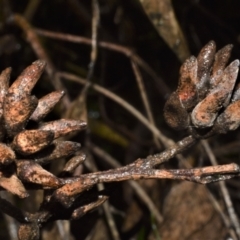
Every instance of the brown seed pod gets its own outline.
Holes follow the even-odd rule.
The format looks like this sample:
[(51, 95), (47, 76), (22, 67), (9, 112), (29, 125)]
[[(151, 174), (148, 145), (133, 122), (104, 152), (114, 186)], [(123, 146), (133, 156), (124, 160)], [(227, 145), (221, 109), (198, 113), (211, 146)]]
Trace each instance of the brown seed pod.
[(63, 172), (72, 173), (73, 173), (74, 170), (81, 164), (85, 161), (86, 157), (86, 155), (82, 153), (82, 154), (72, 157), (65, 165), (64, 170), (63, 168)]
[(180, 74), (179, 85), (177, 91), (178, 96), (180, 101), (186, 110), (190, 110), (196, 105), (198, 98), (197, 88), (196, 86), (198, 82), (197, 77), (197, 59), (193, 56), (192, 56), (184, 62), (180, 70)]
[[(234, 45), (228, 44), (230, 45), (227, 45), (218, 51), (215, 55), (214, 61), (213, 65), (212, 74), (211, 84), (213, 84), (212, 80), (213, 82), (214, 80), (216, 75), (218, 75), (223, 71), (226, 66), (226, 65), (229, 60), (233, 46)], [(216, 85), (217, 87), (217, 84)]]
[(164, 107), (164, 116), (165, 120), (169, 126), (176, 130), (182, 130), (186, 129), (189, 125), (190, 122), (188, 113), (184, 107), (183, 107), (181, 102), (179, 99), (178, 94), (177, 92), (173, 92), (170, 96), (166, 103)]
[(3, 106), (5, 99), (5, 97), (7, 94), (9, 86), (9, 81), (11, 72), (11, 68), (8, 68), (3, 71), (2, 72), (0, 76), (0, 90), (1, 88), (0, 95), (0, 118), (2, 117), (3, 113)]
[(218, 112), (222, 107), (222, 104), (225, 98), (225, 92), (221, 90), (219, 90), (211, 93), (199, 103), (196, 106), (193, 110), (191, 114), (191, 119), (194, 126), (198, 128), (205, 128), (213, 126), (213, 124), (217, 116)]
[(200, 100), (204, 98), (205, 97), (207, 92), (206, 90), (208, 87), (210, 79), (210, 71), (214, 58), (214, 57), (216, 50), (216, 46), (214, 41), (211, 41), (203, 47), (200, 52), (197, 58), (198, 66), (197, 74), (199, 82), (198, 82), (197, 86)]
[(22, 131), (14, 137), (14, 139), (12, 145), (13, 149), (19, 153), (23, 155), (27, 155), (35, 153), (41, 150), (47, 146), (53, 141), (54, 137), (54, 133), (50, 131), (40, 130), (36, 129), (38, 130), (26, 130)]
[(15, 97), (23, 95), (30, 95), (33, 88), (40, 77), (46, 65), (46, 63), (45, 62), (41, 60), (38, 60), (34, 62), (23, 71), (20, 75), (14, 82), (9, 89), (8, 93), (11, 95), (14, 95)]
[(0, 143), (0, 165), (7, 165), (13, 162), (14, 161), (16, 157), (14, 152), (11, 148), (6, 145), (2, 143)]
[(56, 190), (53, 195), (55, 199), (59, 201), (62, 205), (66, 207), (70, 207), (77, 196), (82, 192), (86, 190), (91, 188), (93, 184), (92, 182), (90, 183), (88, 183), (86, 179), (85, 181), (83, 180), (78, 178), (78, 179), (69, 180), (68, 179), (66, 184)]
[(94, 209), (95, 209), (104, 203), (108, 198), (108, 196), (106, 196), (100, 195), (99, 197), (98, 195), (98, 200), (97, 200), (86, 205), (80, 207), (74, 210), (72, 214), (71, 215), (71, 220), (76, 220), (83, 216), (84, 215), (88, 212), (93, 210)]
[(8, 177), (3, 176), (3, 174), (4, 173), (0, 172), (0, 186), (5, 189), (11, 193), (16, 195), (21, 198), (25, 198), (29, 196), (25, 188), (20, 180), (20, 178), (19, 180), (15, 174), (14, 174)]
[(218, 85), (214, 88), (216, 89), (220, 89), (224, 91), (226, 95), (223, 105), (225, 107), (229, 104), (235, 84), (237, 77), (239, 69), (239, 60), (236, 60), (234, 61), (226, 67), (222, 75), (220, 81), (219, 79)]
[(2, 72), (0, 76), (0, 90), (1, 88), (0, 95), (0, 141), (4, 138), (5, 132), (4, 124), (3, 119), (3, 106), (5, 99), (9, 86), (9, 82), (11, 70), (11, 68), (8, 68), (3, 71)]
[(68, 157), (74, 154), (75, 152), (80, 150), (81, 144), (76, 142), (66, 141), (54, 141), (49, 147), (38, 153), (32, 155), (32, 157), (35, 161), (36, 162), (40, 164), (46, 164), (54, 160), (56, 160), (60, 158)]
[(220, 114), (214, 126), (214, 128), (216, 132), (224, 134), (230, 131), (236, 130), (240, 125), (240, 110), (239, 112), (240, 106), (240, 100), (239, 100), (232, 103), (226, 108), (222, 114)]
[(18, 160), (16, 164), (17, 164), (17, 174), (20, 179), (25, 182), (35, 183), (40, 185), (44, 188), (56, 188), (62, 185), (62, 181), (51, 173), (42, 168), (40, 165), (35, 162), (27, 160)]
[(55, 139), (60, 137), (65, 136), (69, 133), (72, 133), (85, 129), (87, 125), (86, 122), (85, 122), (81, 120), (76, 120), (60, 119), (60, 120), (49, 122), (42, 124), (39, 128), (39, 129), (49, 131), (53, 131), (54, 133), (54, 137)]
[(19, 98), (12, 94), (8, 93), (4, 104), (4, 117), (5, 127), (9, 136), (12, 137), (22, 130), (23, 130), (29, 119), (29, 118), (35, 109), (37, 105), (38, 101), (36, 97), (34, 96), (24, 95), (19, 97)]
[(22, 224), (19, 226), (18, 235), (19, 240), (39, 240), (40, 238), (40, 234), (39, 225), (38, 227), (37, 223), (28, 223), (26, 224)]
[(238, 100), (240, 100), (240, 83), (238, 83), (234, 90), (233, 95), (231, 99), (232, 102), (234, 102)]
[(54, 107), (61, 99), (64, 95), (64, 91), (55, 91), (39, 99), (37, 108), (35, 110), (31, 116), (30, 119), (34, 121), (38, 122), (45, 118), (46, 115), (50, 112), (51, 112)]

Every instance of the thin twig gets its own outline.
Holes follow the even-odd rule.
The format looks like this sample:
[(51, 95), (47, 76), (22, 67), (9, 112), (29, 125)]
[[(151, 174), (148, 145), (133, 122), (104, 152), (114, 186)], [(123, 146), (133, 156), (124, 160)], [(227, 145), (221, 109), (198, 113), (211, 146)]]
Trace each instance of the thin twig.
[[(118, 96), (112, 92), (111, 92), (103, 87), (96, 84), (92, 84), (92, 88), (98, 92), (111, 99), (119, 104), (127, 110), (133, 115), (141, 122), (151, 131), (159, 138), (166, 148), (167, 147), (173, 145), (173, 141), (164, 136), (155, 126), (150, 123), (148, 119), (144, 116), (136, 109), (126, 101)], [(86, 80), (75, 75), (70, 73), (63, 72), (59, 72), (56, 74), (60, 77), (82, 84), (87, 84)]]
[[(131, 64), (135, 75), (136, 80), (139, 90), (144, 106), (147, 114), (147, 116), (152, 125), (156, 126), (155, 125), (155, 123), (151, 108), (149, 102), (146, 90), (144, 85), (143, 80), (137, 65), (132, 61), (131, 60)], [(154, 134), (153, 133), (154, 141), (155, 143), (158, 148), (160, 148), (160, 144), (158, 140), (156, 135)]]
[[(155, 72), (148, 64), (135, 53), (134, 53), (132, 49), (112, 43), (101, 41), (98, 43), (99, 47), (100, 47), (121, 53), (128, 57), (145, 70), (152, 78), (155, 82), (159, 92), (161, 93), (164, 98), (167, 95), (171, 92), (169, 88), (166, 84)], [(40, 35), (51, 38), (71, 42), (84, 44), (91, 45), (91, 39), (83, 37), (75, 36), (75, 35), (59, 33), (35, 28), (35, 32)]]
[[(152, 200), (147, 194), (145, 191), (137, 182), (133, 181), (129, 181), (129, 184), (134, 190), (139, 197), (146, 205), (149, 209), (149, 210), (155, 217), (159, 224), (161, 224), (163, 220), (163, 218), (159, 211), (155, 205)], [(92, 143), (88, 143), (89, 147), (90, 150), (99, 157), (101, 158), (113, 167), (117, 168), (122, 166), (121, 165), (116, 159), (115, 159), (102, 149)]]
[[(240, 224), (236, 213), (232, 202), (227, 188), (225, 182), (219, 182), (219, 184), (222, 194), (224, 200), (227, 207), (228, 213), (231, 220), (232, 224), (234, 227), (237, 235), (240, 240)], [(202, 140), (201, 142), (212, 164), (212, 165), (216, 166), (218, 164), (217, 159), (216, 159), (212, 150), (209, 145), (207, 140)]]
[[(103, 210), (106, 217), (109, 228), (111, 232), (112, 236), (114, 240), (120, 240), (120, 236), (118, 231), (113, 217), (110, 209), (110, 205), (108, 201), (105, 201), (103, 204)], [(91, 154), (88, 154), (88, 162), (87, 160), (85, 164), (87, 164), (88, 168), (90, 167), (90, 169), (93, 173), (97, 171), (98, 171), (98, 169), (95, 163)], [(97, 185), (98, 190), (100, 191), (104, 190), (104, 185), (105, 184), (101, 183)]]
[(19, 14), (14, 14), (13, 16), (12, 14), (10, 19), (12, 23), (13, 23), (17, 26), (22, 29), (22, 31), (26, 34), (26, 38), (27, 40), (30, 44), (33, 50), (37, 56), (38, 58), (43, 60), (47, 63), (46, 67), (46, 71), (52, 84), (55, 88), (57, 90), (64, 90), (65, 94), (65, 96), (63, 99), (63, 103), (66, 109), (69, 106), (70, 102), (67, 89), (65, 88), (61, 82), (59, 77), (54, 73), (56, 73), (56, 69), (54, 65), (40, 42), (37, 35), (30, 24), (29, 23), (24, 17)]
[(89, 64), (89, 69), (87, 77), (87, 80), (91, 80), (93, 76), (94, 70), (96, 63), (98, 51), (97, 47), (98, 37), (98, 28), (100, 19), (100, 15), (99, 4), (97, 0), (92, 0), (92, 15), (93, 13), (92, 20), (92, 32), (91, 51), (90, 58), (91, 60)]
[(238, 165), (234, 163), (230, 164), (222, 165), (191, 169), (178, 169), (167, 170), (163, 169), (159, 170), (155, 169), (156, 166), (167, 161), (193, 144), (197, 140), (192, 136), (188, 136), (163, 152), (155, 155), (149, 156), (145, 159), (138, 159), (134, 162), (126, 166), (115, 169), (87, 174), (84, 174), (70, 181), (68, 179), (62, 188), (57, 189), (54, 193), (54, 198), (58, 199), (64, 206), (70, 206), (78, 194), (86, 190), (99, 183), (114, 182), (130, 180), (149, 179), (172, 179), (185, 180), (205, 184), (212, 182), (220, 181), (232, 178), (240, 175), (240, 169)]
[(35, 13), (38, 9), (39, 5), (41, 2), (41, 0), (36, 0), (32, 1), (28, 1), (28, 4), (25, 10), (23, 16), (24, 14), (24, 16), (28, 21), (32, 21), (31, 20), (35, 14)]

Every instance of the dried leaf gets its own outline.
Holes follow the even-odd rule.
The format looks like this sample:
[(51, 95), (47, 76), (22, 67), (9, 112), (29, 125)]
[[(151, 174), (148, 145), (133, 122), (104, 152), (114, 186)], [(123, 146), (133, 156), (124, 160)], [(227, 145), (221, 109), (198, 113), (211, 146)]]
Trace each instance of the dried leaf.
[(35, 153), (41, 150), (47, 146), (53, 141), (54, 137), (54, 133), (50, 131), (40, 130), (24, 130), (19, 133), (19, 134), (15, 136), (12, 145), (13, 149), (14, 149), (19, 153), (25, 155), (27, 155)]
[(55, 91), (39, 99), (37, 108), (35, 110), (31, 116), (30, 119), (35, 121), (38, 122), (45, 118), (46, 115), (53, 110), (54, 106), (61, 100), (64, 95), (64, 91)]

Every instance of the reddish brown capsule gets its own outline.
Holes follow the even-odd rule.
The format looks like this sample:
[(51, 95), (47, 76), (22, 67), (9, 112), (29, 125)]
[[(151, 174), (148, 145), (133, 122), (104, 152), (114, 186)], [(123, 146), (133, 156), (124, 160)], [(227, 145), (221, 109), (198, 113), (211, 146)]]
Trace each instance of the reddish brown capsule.
[(0, 76), (0, 109), (0, 140), (4, 139), (5, 131), (3, 119), (3, 106), (5, 99), (9, 86), (9, 82), (11, 70), (11, 68), (8, 68), (3, 71), (2, 72)]
[(214, 41), (211, 41), (203, 47), (200, 52), (197, 58), (198, 64), (197, 76), (199, 81), (197, 85), (200, 100), (204, 98), (206, 94), (207, 93), (206, 88), (209, 84), (210, 78), (210, 69), (211, 69), (214, 58), (214, 57), (216, 50), (216, 46)]
[(85, 205), (78, 208), (74, 210), (72, 214), (71, 215), (71, 220), (76, 220), (83, 216), (84, 215), (88, 212), (93, 210), (95, 209), (104, 203), (108, 198), (108, 196), (104, 196), (100, 195), (99, 197), (98, 195), (98, 200), (95, 201), (90, 203), (90, 204)]
[(197, 105), (193, 110), (191, 116), (192, 122), (195, 127), (200, 128), (205, 128), (213, 126), (213, 124), (217, 116), (218, 112), (221, 108), (224, 100), (225, 92), (224, 92), (220, 90), (211, 93), (199, 103)]
[(1, 176), (4, 174), (0, 173), (0, 186), (5, 189), (11, 193), (16, 195), (20, 197), (21, 198), (25, 198), (29, 196), (29, 195), (26, 190), (22, 183), (17, 177), (15, 174), (14, 174), (9, 177), (5, 177)]
[(49, 131), (53, 131), (54, 133), (54, 137), (55, 139), (60, 137), (65, 136), (69, 133), (72, 133), (85, 129), (87, 125), (86, 122), (80, 120), (76, 120), (60, 119), (60, 120), (49, 122), (42, 124), (39, 128), (39, 129)]
[(45, 118), (46, 115), (50, 112), (51, 112), (54, 107), (60, 100), (64, 95), (64, 91), (55, 91), (45, 96), (40, 99), (39, 99), (37, 108), (35, 110), (31, 116), (30, 119), (35, 121), (38, 122)]
[(30, 160), (31, 161), (25, 160), (20, 160), (18, 161), (17, 162), (17, 174), (19, 178), (23, 181), (38, 184), (42, 186), (44, 188), (56, 188), (62, 185), (62, 183), (60, 179), (55, 176), (51, 173), (42, 168), (40, 165)]
[(7, 165), (13, 162), (14, 161), (16, 157), (14, 152), (11, 148), (6, 145), (2, 143), (0, 143), (0, 165)]
[(38, 60), (34, 62), (24, 70), (21, 74), (14, 82), (9, 89), (9, 94), (14, 95), (15, 97), (23, 95), (30, 95), (31, 92), (36, 83), (40, 77), (46, 65), (46, 63), (45, 62), (41, 60)]
[(2, 72), (0, 76), (0, 118), (2, 117), (3, 113), (3, 104), (5, 100), (5, 97), (7, 94), (9, 86), (9, 81), (11, 72), (11, 68), (8, 68), (3, 71)]
[(165, 120), (169, 126), (173, 128), (173, 129), (180, 130), (186, 129), (189, 125), (189, 117), (188, 113), (184, 107), (182, 105), (181, 101), (179, 100), (177, 92), (173, 92), (170, 96), (166, 103), (164, 107), (164, 116)]
[(4, 117), (5, 125), (8, 135), (12, 137), (22, 130), (23, 130), (29, 119), (29, 118), (35, 109), (37, 105), (38, 101), (36, 97), (35, 96), (31, 96), (23, 95), (19, 97), (14, 96), (16, 95), (11, 94), (7, 94), (6, 99), (4, 105)]
[(234, 102), (238, 100), (240, 100), (240, 83), (238, 83), (234, 90), (233, 95), (231, 99), (232, 102)]
[(84, 154), (80, 154), (82, 155), (78, 155), (71, 158), (66, 164), (63, 170), (63, 172), (66, 172), (71, 173), (81, 164), (85, 161), (86, 157), (86, 155)]
[(177, 91), (177, 92), (179, 99), (186, 110), (191, 110), (196, 104), (198, 99), (197, 84), (197, 62), (196, 57), (192, 56), (184, 62), (180, 70), (180, 74), (179, 85)]
[(42, 151), (33, 155), (33, 157), (37, 163), (42, 164), (46, 164), (54, 160), (56, 160), (60, 158), (68, 157), (72, 155), (77, 151), (80, 150), (81, 144), (79, 143), (68, 141), (56, 141), (52, 144), (46, 149), (45, 149)]
[(216, 89), (220, 89), (225, 92), (225, 99), (223, 103), (224, 108), (225, 107), (229, 104), (231, 96), (232, 96), (232, 92), (234, 88), (238, 73), (239, 69), (239, 60), (236, 60), (234, 61), (226, 67), (222, 75), (220, 81), (219, 79), (218, 85), (214, 88)]
[(71, 181), (70, 181), (54, 192), (54, 196), (60, 203), (66, 207), (70, 207), (76, 196), (82, 192), (92, 187), (93, 184), (92, 183), (88, 183), (86, 179), (85, 181), (83, 180), (78, 178)]
[(218, 133), (222, 133), (224, 134), (230, 131), (236, 130), (240, 125), (240, 100), (239, 100), (232, 103), (226, 108), (222, 114), (220, 114), (214, 126)]
[(39, 240), (40, 238), (40, 234), (39, 225), (38, 227), (37, 223), (29, 223), (25, 224), (21, 224), (19, 227), (18, 234), (18, 239), (21, 240)]
[(24, 130), (19, 133), (19, 134), (15, 136), (13, 141), (12, 146), (18, 153), (25, 155), (27, 155), (35, 153), (41, 150), (47, 146), (52, 142), (54, 137), (54, 133), (50, 131), (38, 130)]

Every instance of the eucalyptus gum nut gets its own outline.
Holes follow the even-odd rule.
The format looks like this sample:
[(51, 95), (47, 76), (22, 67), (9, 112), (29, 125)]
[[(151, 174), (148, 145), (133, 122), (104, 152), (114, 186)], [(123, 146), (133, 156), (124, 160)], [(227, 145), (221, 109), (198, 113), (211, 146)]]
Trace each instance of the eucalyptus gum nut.
[(50, 131), (38, 130), (24, 130), (15, 136), (12, 144), (12, 148), (17, 152), (23, 155), (27, 155), (35, 153), (41, 150), (47, 146), (53, 141), (54, 137), (54, 133)]
[(41, 185), (44, 188), (56, 188), (62, 185), (62, 181), (51, 173), (44, 169), (38, 164), (35, 162), (31, 160), (30, 161), (26, 160), (18, 160), (16, 164), (17, 164), (17, 174), (20, 179), (25, 182), (28, 182)]
[(64, 136), (68, 135), (67, 134), (83, 130), (85, 129), (87, 125), (85, 121), (79, 120), (60, 119), (60, 120), (53, 121), (42, 124), (39, 128), (39, 129), (49, 131), (53, 131), (54, 133), (54, 139)]
[(222, 133), (224, 134), (230, 131), (236, 130), (240, 125), (240, 100), (239, 100), (232, 103), (225, 109), (223, 113), (221, 113), (217, 119), (215, 126), (214, 126), (216, 130), (218, 133)]
[(22, 130), (23, 130), (29, 119), (29, 118), (35, 109), (37, 105), (38, 101), (36, 97), (34, 96), (25, 95), (18, 97), (15, 96), (15, 95), (7, 93), (9, 94), (6, 96), (6, 100), (4, 104), (4, 117), (5, 127), (9, 136), (12, 137)]
[(66, 141), (54, 141), (49, 147), (43, 150), (38, 153), (34, 154), (31, 156), (34, 160), (36, 162), (40, 164), (47, 164), (54, 160), (56, 160), (60, 158), (63, 158), (68, 157), (74, 154), (75, 152), (80, 150), (81, 144), (76, 142)]
[(39, 99), (37, 108), (35, 110), (31, 116), (30, 119), (34, 121), (38, 122), (45, 118), (46, 115), (53, 110), (54, 106), (61, 100), (64, 95), (64, 91), (55, 91)]
[(0, 165), (7, 165), (11, 163), (15, 160), (16, 157), (14, 151), (9, 147), (5, 144), (4, 143), (0, 143)]
[(170, 96), (166, 103), (164, 107), (164, 116), (165, 120), (170, 127), (177, 130), (181, 130), (185, 129), (189, 127), (189, 117), (188, 113), (184, 107), (183, 108), (182, 104), (179, 99), (178, 96), (177, 92), (173, 92)]
[(200, 99), (202, 99), (205, 97), (206, 93), (206, 87), (208, 87), (210, 79), (210, 69), (211, 69), (214, 58), (214, 57), (216, 50), (216, 46), (214, 41), (211, 41), (203, 47), (200, 52), (197, 58), (198, 64), (197, 76), (199, 81), (197, 85), (198, 90)]
[(9, 93), (16, 95), (14, 96), (23, 95), (30, 95), (31, 92), (36, 83), (40, 77), (46, 65), (46, 63), (45, 62), (41, 60), (38, 60), (34, 62), (23, 71), (20, 75), (14, 82), (9, 89)]
[(177, 91), (177, 92), (179, 99), (186, 110), (190, 110), (196, 105), (198, 98), (198, 94), (196, 86), (197, 82), (197, 62), (196, 58), (192, 56), (184, 62), (180, 70), (180, 74), (179, 85)]

